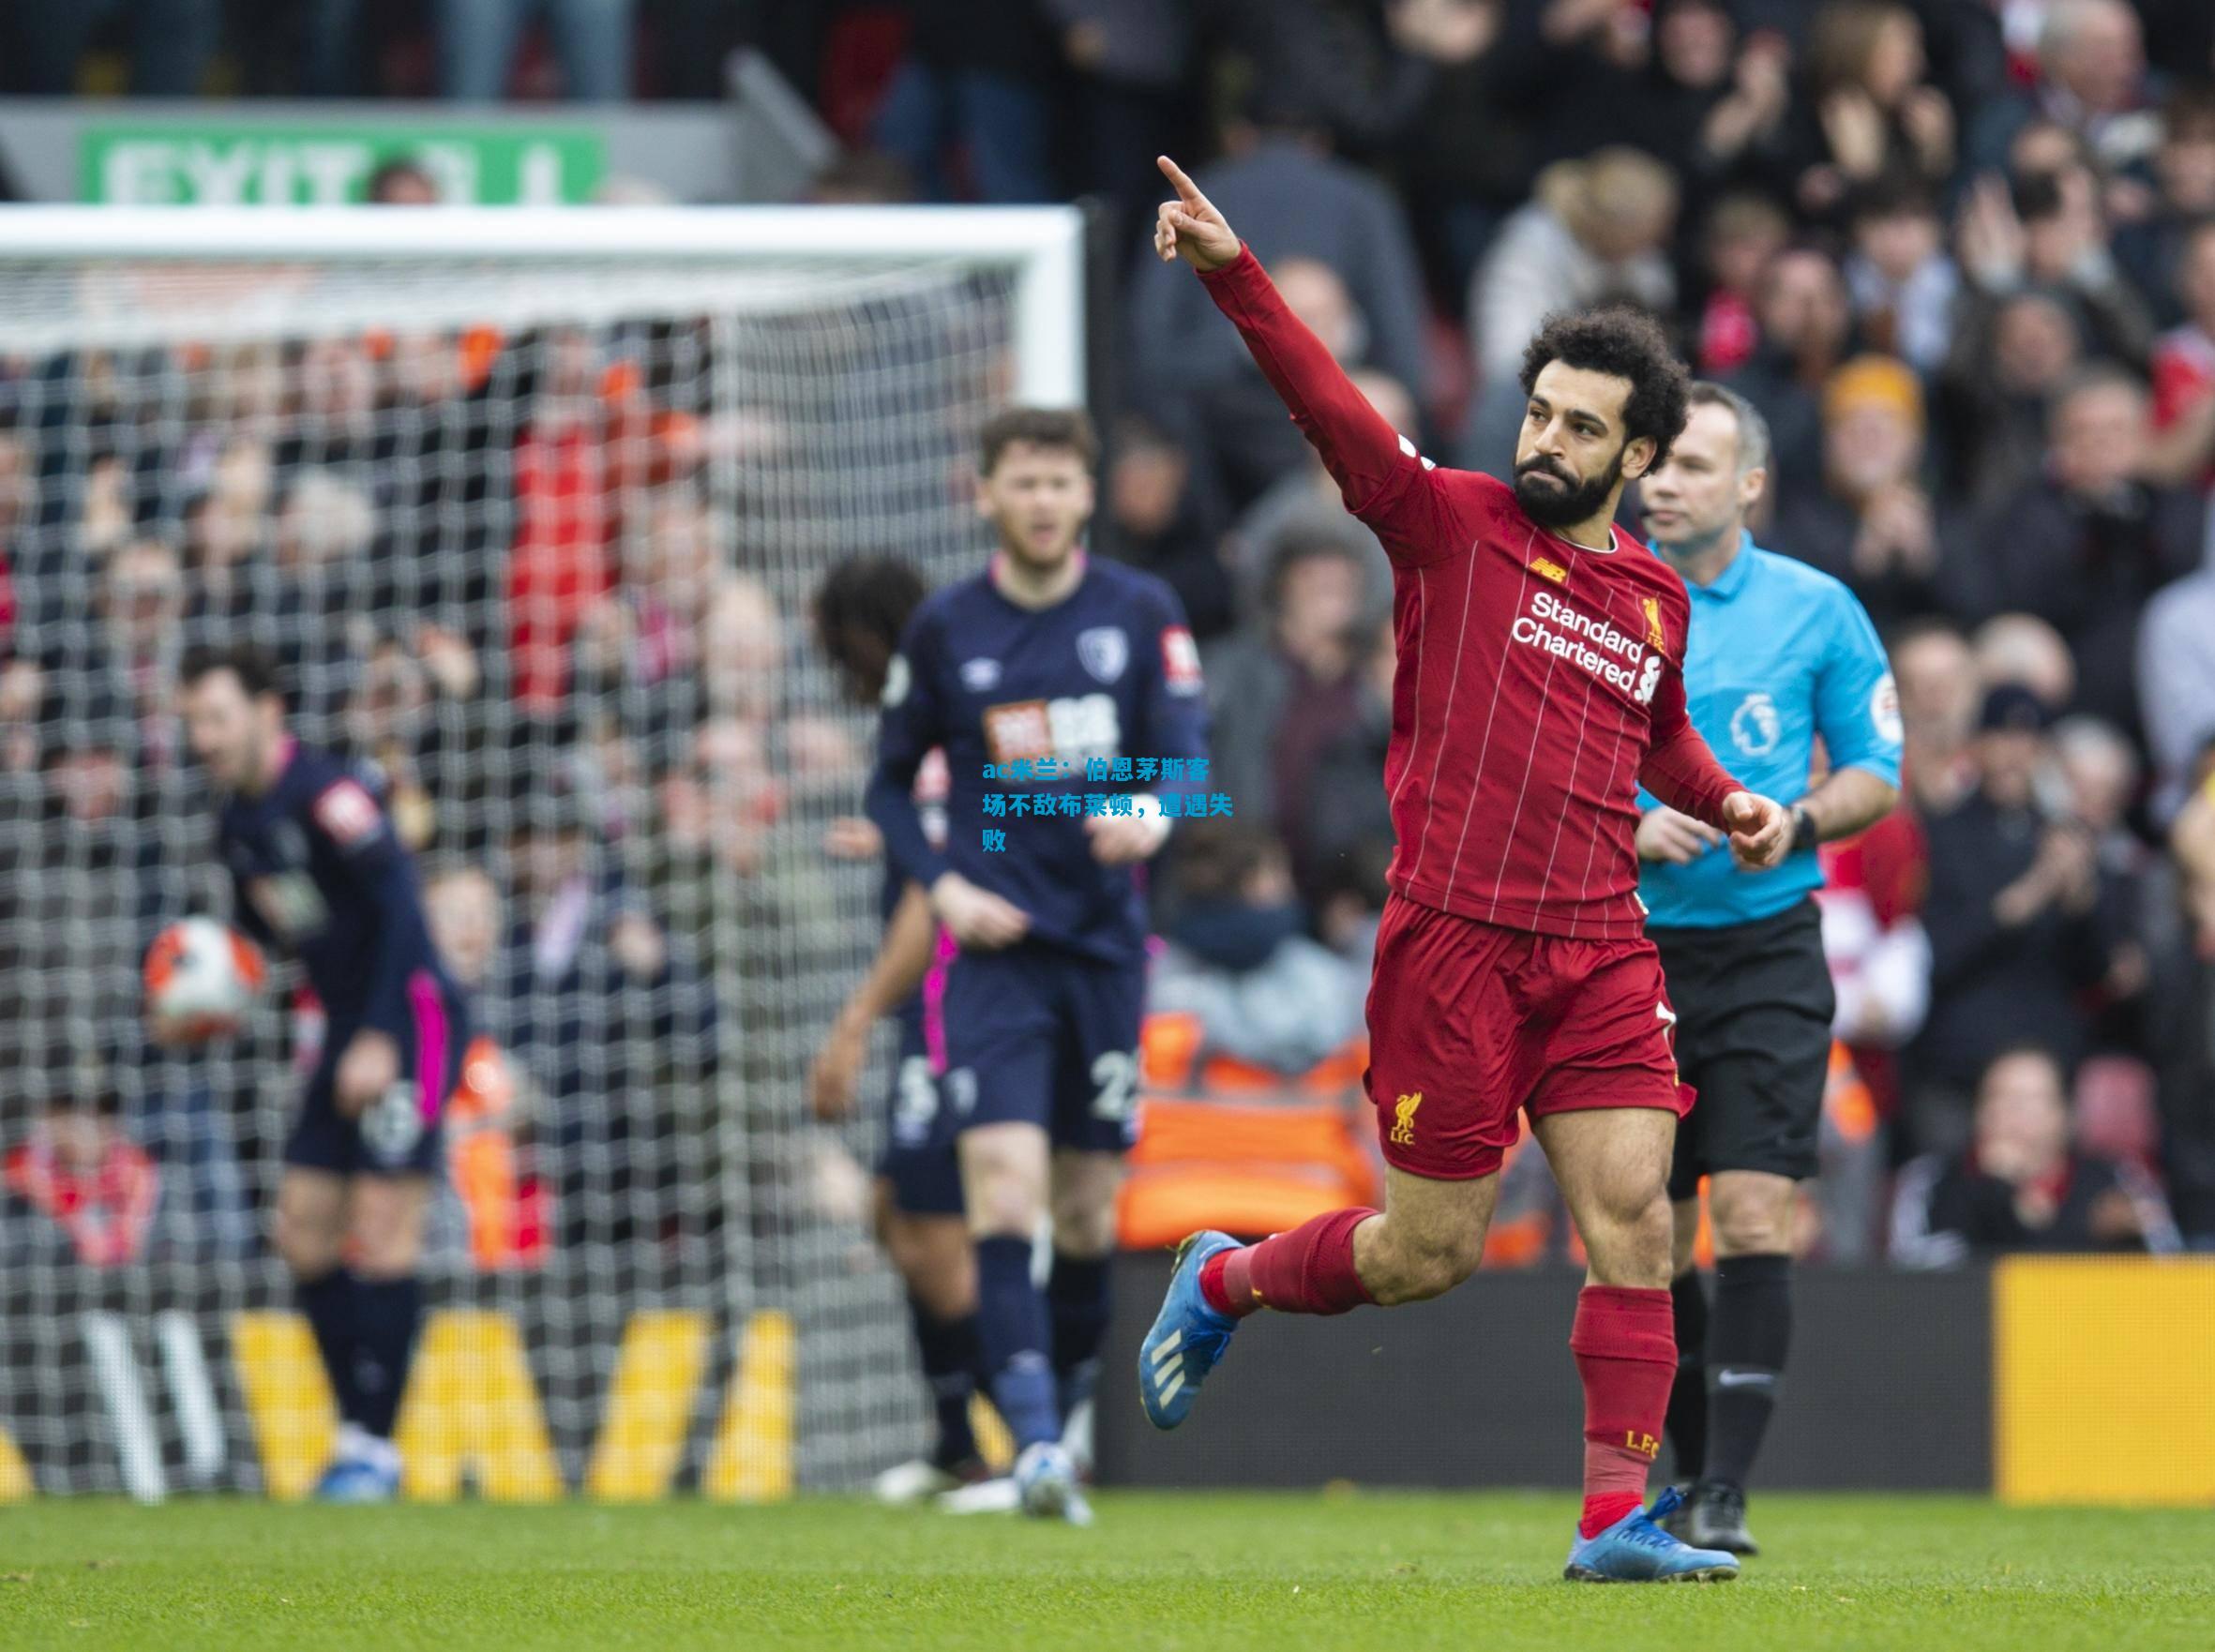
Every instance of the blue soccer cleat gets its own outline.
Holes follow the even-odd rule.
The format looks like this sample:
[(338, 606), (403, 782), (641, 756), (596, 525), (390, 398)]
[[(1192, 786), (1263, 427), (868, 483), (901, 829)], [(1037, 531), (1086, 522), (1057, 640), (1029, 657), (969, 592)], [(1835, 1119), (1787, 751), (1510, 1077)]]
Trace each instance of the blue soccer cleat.
[(1162, 1309), (1141, 1346), (1138, 1371), (1141, 1403), (1150, 1420), (1160, 1430), (1175, 1429), (1184, 1419), (1207, 1376), (1222, 1356), (1239, 1322), (1218, 1313), (1207, 1304), (1198, 1283), (1202, 1265), (1214, 1254), (1237, 1247), (1237, 1241), (1220, 1231), (1207, 1230), (1189, 1236), (1179, 1248), (1176, 1266)]
[(1650, 1510), (1635, 1509), (1601, 1532), (1575, 1541), (1563, 1573), (1568, 1581), (1640, 1583), (1727, 1581), (1740, 1575), (1738, 1558), (1724, 1551), (1695, 1549), (1661, 1528), (1655, 1521), (1668, 1519), (1683, 1503), (1680, 1493), (1673, 1486), (1663, 1493)]
[(354, 1459), (341, 1459), (331, 1464), (320, 1478), (313, 1494), (318, 1501), (339, 1504), (373, 1504), (393, 1501), (399, 1493), (399, 1468)]

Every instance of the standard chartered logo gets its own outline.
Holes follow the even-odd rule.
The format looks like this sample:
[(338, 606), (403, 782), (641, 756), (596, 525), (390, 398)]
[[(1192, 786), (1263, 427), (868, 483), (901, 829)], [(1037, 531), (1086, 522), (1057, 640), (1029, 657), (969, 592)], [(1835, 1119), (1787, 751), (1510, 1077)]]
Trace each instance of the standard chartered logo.
[(1649, 650), (1646, 644), (1605, 621), (1579, 612), (1546, 591), (1532, 593), (1528, 612), (1517, 616), (1511, 626), (1511, 638), (1515, 643), (1538, 649), (1572, 664), (1631, 694), (1641, 704), (1650, 703), (1657, 688), (1664, 661), (1660, 653)]

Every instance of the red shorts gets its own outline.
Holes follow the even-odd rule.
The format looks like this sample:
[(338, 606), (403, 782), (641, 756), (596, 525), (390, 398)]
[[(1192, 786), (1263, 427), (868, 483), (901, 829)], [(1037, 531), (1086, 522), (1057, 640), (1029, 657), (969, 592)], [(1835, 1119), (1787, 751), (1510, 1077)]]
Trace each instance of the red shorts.
[(1668, 1003), (1657, 951), (1650, 940), (1583, 940), (1529, 933), (1462, 918), (1395, 896), (1388, 900), (1378, 936), (1367, 1014), (1371, 1054), (1367, 1081), (1386, 1160), (1398, 1170), (1435, 1179), (1471, 1179), (1494, 1173), (1518, 1134), (1517, 1115), (1631, 1106), (1689, 1112), (1692, 1093), (1679, 1083), (1673, 1047), (1676, 1016)]

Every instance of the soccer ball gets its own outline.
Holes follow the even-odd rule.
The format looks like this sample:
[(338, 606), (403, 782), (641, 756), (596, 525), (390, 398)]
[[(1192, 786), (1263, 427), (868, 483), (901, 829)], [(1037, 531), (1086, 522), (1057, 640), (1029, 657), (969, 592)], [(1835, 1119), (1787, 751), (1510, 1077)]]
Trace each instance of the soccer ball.
[(188, 1041), (205, 1040), (234, 1030), (240, 1024), (266, 978), (266, 968), (261, 953), (251, 942), (211, 917), (189, 917), (169, 926), (158, 937), (145, 956), (143, 971), (147, 1006), (152, 1016), (175, 1035)]

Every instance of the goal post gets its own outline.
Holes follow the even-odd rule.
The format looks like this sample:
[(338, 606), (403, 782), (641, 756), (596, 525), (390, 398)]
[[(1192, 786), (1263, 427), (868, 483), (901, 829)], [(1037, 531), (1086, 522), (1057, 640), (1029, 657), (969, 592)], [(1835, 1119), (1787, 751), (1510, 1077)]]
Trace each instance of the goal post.
[(0, 1492), (303, 1490), (329, 1425), (326, 1399), (267, 1233), (285, 1132), (320, 1033), (315, 1006), (272, 991), (239, 1038), (180, 1057), (149, 1049), (138, 1026), (137, 961), (161, 924), (230, 906), (206, 789), (175, 728), (175, 666), (191, 642), (253, 639), (279, 655), (300, 734), (376, 765), (451, 964), (470, 981), (479, 1056), (455, 1108), (426, 1271), (433, 1311), (400, 1424), (413, 1494), (776, 1496), (794, 1487), (848, 1488), (923, 1444), (925, 1414), (897, 1285), (867, 1241), (866, 1176), (881, 1142), (890, 1038), (882, 1029), (851, 1123), (817, 1126), (805, 1097), (807, 1059), (878, 941), (877, 864), (848, 848), (869, 754), (870, 712), (846, 703), (808, 636), (808, 595), (843, 555), (901, 556), (935, 585), (975, 568), (984, 545), (968, 491), (977, 429), (1005, 401), (1077, 406), (1087, 391), (1084, 223), (1076, 208), (139, 209), (13, 208), (0, 241)]

